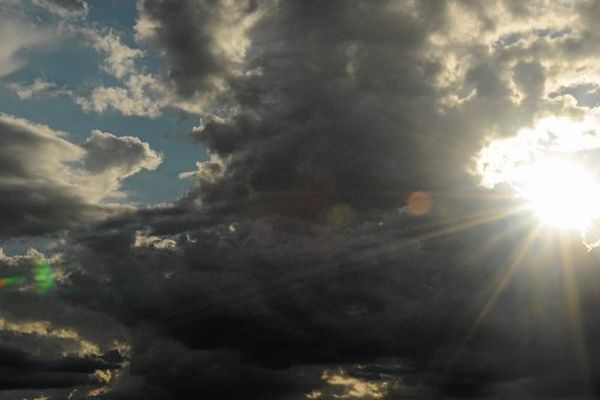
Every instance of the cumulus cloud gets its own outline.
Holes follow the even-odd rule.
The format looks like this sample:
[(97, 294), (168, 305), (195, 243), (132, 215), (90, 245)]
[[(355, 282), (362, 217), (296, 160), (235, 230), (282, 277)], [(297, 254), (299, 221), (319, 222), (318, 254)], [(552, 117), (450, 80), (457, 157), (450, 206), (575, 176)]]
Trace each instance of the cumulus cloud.
[(113, 110), (121, 113), (127, 116), (139, 116), (156, 117), (160, 115), (163, 107), (168, 103), (165, 98), (161, 99), (160, 97), (164, 92), (163, 86), (152, 75), (144, 74), (132, 75), (127, 78), (123, 86), (99, 86), (94, 88), (88, 97), (77, 97), (76, 102), (86, 111), (93, 111), (99, 113), (103, 113), (108, 110)]
[[(161, 161), (160, 156), (149, 148), (148, 144), (132, 137), (118, 137), (95, 130), (84, 145), (78, 146), (67, 140), (66, 134), (26, 120), (3, 114), (0, 117), (0, 163), (3, 167), (0, 176), (0, 208), (4, 209), (1, 233), (2, 237), (40, 234), (65, 228), (98, 218), (105, 217), (116, 210), (115, 206), (101, 203), (117, 192), (121, 180), (144, 169), (155, 169)], [(84, 168), (76, 167), (83, 162)]]
[[(550, 115), (580, 116), (590, 111), (559, 90), (584, 70), (589, 81), (595, 80), (597, 41), (593, 23), (599, 2), (463, 2), (284, 1), (226, 2), (142, 0), (139, 4), (138, 35), (163, 53), (169, 65), (163, 84), (172, 89), (173, 99), (206, 113), (192, 135), (204, 145), (211, 157), (180, 177), (195, 179), (196, 186), (176, 203), (129, 213), (72, 230), (62, 250), (63, 261), (71, 267), (62, 302), (116, 320), (130, 335), (131, 363), (107, 399), (229, 398), (298, 399), (437, 397), (521, 398), (595, 394), (599, 358), (596, 261), (579, 245), (564, 241), (574, 262), (578, 296), (563, 297), (566, 282), (560, 247), (531, 240), (528, 217), (497, 218), (515, 200), (484, 191), (468, 173), (474, 156), (490, 140), (512, 136)], [(61, 142), (88, 173), (117, 171), (121, 177), (139, 168), (152, 168), (159, 157), (137, 141), (97, 132), (82, 147)], [(416, 190), (430, 193), (431, 209), (422, 215), (406, 213), (405, 200)], [(121, 153), (138, 160), (137, 168), (122, 160)], [(587, 344), (587, 360), (573, 343)], [(518, 144), (505, 154), (517, 157)], [(123, 152), (105, 150), (118, 143)]]
[(135, 67), (135, 61), (144, 55), (143, 51), (138, 49), (134, 49), (122, 43), (120, 37), (111, 30), (105, 32), (93, 29), (85, 28), (75, 30), (83, 35), (83, 36), (96, 50), (104, 55), (104, 61), (102, 67), (104, 71), (120, 79), (132, 73)]
[(113, 76), (119, 81), (119, 85), (112, 86), (100, 85), (93, 88), (91, 93), (87, 95), (73, 95), (76, 102), (83, 110), (103, 113), (110, 109), (128, 116), (139, 116), (156, 117), (160, 115), (163, 108), (169, 104), (170, 95), (162, 81), (152, 74), (144, 72), (137, 65), (139, 60), (144, 56), (144, 52), (139, 49), (132, 48), (122, 43), (120, 36), (111, 30), (92, 29), (88, 28), (73, 28), (73, 32), (80, 35), (96, 50), (105, 57), (101, 67), (103, 71)]
[[(212, 398), (258, 397), (275, 399), (398, 396), (419, 393), (453, 396), (497, 387), (511, 360), (503, 359), (489, 368), (491, 376), (462, 381), (465, 365), (452, 369), (454, 387), (442, 364), (444, 354), (454, 352), (478, 311), (471, 308), (489, 293), (479, 285), (491, 281), (501, 267), (508, 242), (490, 254), (463, 262), (479, 238), (488, 238), (488, 226), (463, 235), (458, 243), (445, 238), (428, 243), (414, 238), (426, 234), (423, 221), (442, 231), (449, 215), (460, 220), (470, 207), (485, 209), (485, 203), (465, 204), (438, 195), (433, 213), (421, 219), (400, 211), (409, 192), (416, 190), (440, 191), (461, 182), (467, 191), (478, 189), (463, 170), (482, 138), (481, 125), (502, 123), (506, 115), (489, 111), (518, 109), (491, 64), (474, 64), (467, 74), (476, 87), (474, 96), (449, 108), (440, 99), (450, 90), (440, 82), (445, 71), (445, 54), (436, 57), (430, 39), (449, 23), (447, 6), (440, 2), (391, 3), (387, 2), (258, 2), (238, 7), (233, 19), (222, 18), (224, 3), (143, 1), (140, 5), (139, 35), (164, 51), (169, 64), (168, 77), (181, 101), (220, 91), (216, 78), (227, 85), (230, 107), (207, 114), (192, 135), (204, 144), (212, 157), (198, 165), (198, 171), (181, 175), (196, 178), (199, 185), (174, 205), (138, 212), (75, 232), (64, 257), (73, 265), (71, 301), (111, 315), (133, 330), (131, 373), (111, 395), (115, 398), (182, 398), (201, 391)], [(227, 29), (241, 15), (257, 19), (233, 36), (243, 38), (231, 53), (222, 49)], [(536, 68), (521, 67), (518, 81), (527, 85)], [(168, 252), (156, 245), (168, 236), (178, 251)], [(462, 115), (482, 113), (472, 126), (462, 122)], [(100, 278), (112, 283), (101, 290), (91, 290)], [(164, 364), (171, 364), (173, 373), (161, 374)], [(514, 309), (507, 307), (498, 318), (506, 318)], [(343, 365), (348, 372), (336, 372), (332, 365)], [(472, 362), (486, 362), (478, 352)], [(139, 326), (157, 327), (140, 333)]]
[(104, 174), (108, 173), (119, 179), (125, 178), (135, 174), (143, 169), (150, 170), (154, 170), (161, 164), (162, 160), (161, 156), (150, 148), (149, 144), (140, 140), (139, 138), (131, 136), (126, 136), (118, 137), (110, 133), (94, 130), (86, 141), (81, 147), (85, 149), (86, 153), (82, 160), (85, 168), (93, 174)]
[(250, 41), (247, 36), (247, 31), (253, 26), (263, 9), (257, 3), (249, 1), (226, 1), (215, 3), (207, 1), (189, 1), (175, 2), (150, 0), (139, 2), (140, 13), (135, 27), (138, 40), (152, 42), (160, 52), (164, 53), (169, 62), (168, 78), (181, 102), (181, 107), (195, 108), (213, 98), (227, 88), (228, 79), (245, 71), (244, 61)]
[(189, 1), (179, 2), (145, 1), (139, 3), (140, 14), (135, 26), (137, 41), (142, 44), (150, 44), (168, 60), (168, 70), (161, 74), (154, 74), (144, 71), (137, 63), (144, 55), (143, 51), (125, 45), (118, 34), (110, 30), (83, 28), (73, 28), (74, 32), (78, 33), (98, 51), (104, 55), (103, 70), (119, 80), (119, 85), (102, 85), (95, 87), (88, 96), (75, 96), (76, 101), (84, 110), (100, 113), (112, 110), (128, 115), (156, 117), (166, 108), (174, 108), (193, 113), (204, 111), (211, 103), (228, 96), (227, 92), (230, 80), (241, 75), (260, 73), (256, 70), (248, 70), (246, 63), (246, 52), (250, 42), (246, 34), (257, 20), (263, 9), (250, 2), (227, 1), (218, 3)]

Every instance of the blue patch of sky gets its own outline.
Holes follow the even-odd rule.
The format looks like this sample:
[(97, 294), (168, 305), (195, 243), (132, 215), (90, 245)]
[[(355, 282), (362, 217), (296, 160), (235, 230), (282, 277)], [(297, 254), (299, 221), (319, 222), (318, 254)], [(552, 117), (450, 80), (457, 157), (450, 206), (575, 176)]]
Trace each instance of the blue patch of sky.
[[(494, 47), (497, 49), (505, 48), (512, 45), (516, 43), (522, 39), (527, 36), (528, 32), (512, 32), (507, 34), (503, 35), (494, 43)], [(560, 38), (571, 33), (571, 29), (567, 28), (558, 30), (550, 28), (546, 28), (542, 29), (537, 29), (533, 31), (533, 34), (540, 38), (546, 37), (551, 39), (555, 39)]]
[(581, 106), (592, 108), (596, 107), (600, 105), (600, 88), (598, 85), (590, 83), (583, 83), (565, 87), (559, 88), (559, 90), (549, 94), (549, 98), (553, 98), (560, 95), (570, 94), (576, 100), (578, 105)]
[(126, 117), (112, 111), (102, 114), (84, 112), (68, 98), (61, 98), (20, 100), (11, 92), (3, 88), (0, 92), (0, 111), (46, 125), (68, 133), (72, 142), (81, 143), (87, 138), (92, 130), (97, 129), (121, 136), (126, 135), (136, 136), (149, 143), (152, 148), (163, 153), (164, 163), (155, 171), (143, 172), (127, 179), (122, 188), (131, 194), (130, 199), (143, 204), (153, 204), (174, 200), (181, 196), (189, 186), (189, 181), (183, 181), (177, 178), (180, 172), (194, 170), (196, 161), (206, 158), (202, 146), (192, 141), (188, 134), (197, 121), (186, 117), (175, 111), (168, 111), (161, 116), (153, 119), (142, 117)]
[[(0, 112), (27, 119), (68, 133), (70, 141), (80, 144), (87, 138), (92, 130), (97, 129), (115, 134), (136, 136), (149, 143), (152, 148), (163, 154), (164, 162), (156, 171), (142, 172), (125, 180), (122, 190), (128, 193), (128, 199), (142, 206), (172, 201), (180, 197), (190, 186), (189, 181), (177, 179), (180, 172), (195, 170), (195, 162), (207, 158), (204, 148), (190, 138), (189, 133), (194, 125), (198, 123), (198, 119), (171, 109), (154, 119), (143, 117), (127, 117), (115, 112), (100, 114), (83, 111), (72, 99), (65, 96), (35, 98), (24, 100), (19, 99), (5, 84), (12, 82), (31, 83), (38, 77), (79, 93), (84, 94), (99, 84), (112, 85), (117, 83), (114, 78), (99, 69), (104, 57), (90, 46), (73, 37), (65, 37), (57, 45), (22, 53), (27, 63), (21, 70), (0, 79)], [(135, 42), (133, 28), (137, 14), (136, 2), (132, 0), (88, 0), (90, 12), (86, 20), (72, 23), (90, 27), (112, 28), (121, 38), (122, 42), (131, 47), (142, 47), (146, 52), (140, 69), (155, 72), (165, 68), (165, 62), (151, 48)], [(39, 237), (8, 240), (0, 243), (7, 254), (21, 254), (31, 246), (44, 252), (55, 239)], [(23, 7), (30, 18), (46, 24), (59, 22), (43, 10), (24, 2)]]
[(132, 0), (88, 0), (90, 10), (88, 19), (94, 22), (98, 26), (109, 27), (119, 34), (122, 42), (129, 47), (143, 49), (145, 53), (143, 66), (145, 70), (152, 71), (157, 71), (166, 66), (164, 60), (160, 58), (153, 48), (144, 43), (136, 42), (133, 28), (136, 22), (137, 16), (137, 10), (136, 1)]
[[(137, 17), (137, 8), (135, 0), (88, 0), (89, 10), (88, 19), (102, 26), (111, 27), (124, 32), (131, 32), (133, 26)], [(128, 38), (130, 41), (131, 37)]]
[(24, 255), (28, 249), (33, 248), (43, 253), (48, 251), (48, 249), (56, 243), (56, 238), (40, 236), (36, 237), (16, 238), (4, 240), (0, 240), (0, 247), (7, 256)]
[(26, 52), (29, 54), (23, 54), (23, 58), (27, 59), (27, 64), (20, 70), (3, 79), (6, 81), (23, 82), (27, 83), (41, 77), (45, 79), (53, 82), (60, 86), (64, 86), (75, 89), (83, 83), (99, 82), (98, 67), (102, 61), (102, 56), (89, 46), (82, 43), (75, 38), (64, 38), (57, 48), (50, 48)]
[(494, 47), (499, 49), (507, 47), (517, 42), (522, 38), (522, 34), (517, 32), (512, 33), (506, 34), (502, 36), (494, 43)]
[(540, 37), (548, 37), (552, 39), (554, 39), (562, 37), (572, 32), (570, 28), (566, 28), (558, 30), (556, 29), (547, 28), (545, 29), (539, 29), (534, 31), (535, 34)]
[[(74, 143), (82, 143), (94, 128), (118, 135), (132, 135), (150, 143), (151, 147), (163, 154), (164, 162), (156, 171), (142, 172), (124, 181), (123, 190), (129, 194), (129, 199), (143, 206), (176, 200), (189, 188), (190, 182), (178, 179), (178, 174), (183, 171), (195, 170), (195, 162), (207, 158), (201, 144), (194, 143), (188, 134), (197, 120), (183, 113), (171, 110), (154, 119), (143, 117), (127, 117), (113, 111), (100, 114), (84, 111), (69, 98), (64, 96), (35, 98), (22, 101), (4, 85), (0, 85), (0, 112), (17, 116), (67, 132)], [(116, 81), (98, 68), (104, 58), (88, 45), (74, 38), (65, 38), (57, 47), (39, 50), (25, 55), (28, 62), (24, 68), (2, 79), (3, 83), (14, 82), (30, 83), (38, 77), (79, 93), (87, 93), (98, 84), (113, 85)], [(123, 0), (91, 0), (88, 19), (98, 26), (115, 28), (121, 35), (124, 43), (134, 47), (132, 29), (137, 13), (135, 1)], [(143, 69), (154, 71), (163, 63), (148, 51), (143, 61)]]

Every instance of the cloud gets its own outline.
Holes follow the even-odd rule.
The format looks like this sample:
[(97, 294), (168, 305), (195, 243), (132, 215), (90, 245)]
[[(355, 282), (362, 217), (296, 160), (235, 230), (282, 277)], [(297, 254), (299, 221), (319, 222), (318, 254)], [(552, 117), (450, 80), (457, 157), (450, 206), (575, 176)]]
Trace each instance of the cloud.
[[(481, 279), (490, 279), (502, 258), (486, 255), (492, 265), (480, 271), (477, 261), (466, 265), (459, 254), (450, 261), (447, 254), (456, 243), (441, 241), (424, 248), (401, 233), (417, 221), (403, 214), (377, 216), (385, 225), (370, 220), (341, 229), (337, 225), (313, 224), (300, 219), (271, 215), (240, 220), (240, 214), (207, 212), (195, 214), (180, 207), (148, 210), (134, 219), (124, 218), (79, 234), (79, 240), (69, 245), (84, 251), (66, 254), (67, 263), (77, 266), (70, 279), (72, 291), (67, 297), (75, 304), (92, 304), (95, 311), (108, 313), (135, 332), (132, 342), (132, 376), (125, 377), (113, 394), (114, 398), (166, 398), (200, 392), (215, 398), (260, 396), (264, 398), (296, 398), (315, 391), (333, 394), (374, 393), (387, 395), (388, 389), (399, 395), (416, 391), (417, 382), (400, 387), (396, 382), (419, 371), (419, 367), (440, 344), (460, 339), (464, 331), (453, 332), (453, 310), (462, 310), (486, 292), (477, 286)], [(384, 358), (392, 365), (379, 381), (368, 375), (334, 379), (341, 374), (328, 373), (325, 380), (321, 379), (331, 365), (363, 365), (375, 367)], [(169, 234), (178, 252), (166, 252), (158, 246), (131, 246), (138, 243), (142, 226), (154, 232), (144, 234), (155, 242)], [(94, 290), (97, 280), (107, 280), (110, 285)], [(469, 235), (470, 240), (482, 236), (483, 229)], [(139, 333), (137, 326), (157, 326)], [(159, 365), (172, 366), (166, 375)], [(468, 254), (467, 248), (455, 249), (460, 254)], [(405, 369), (393, 367), (399, 363), (407, 365)], [(434, 391), (434, 385), (426, 384), (426, 390)]]
[(157, 153), (151, 149), (148, 143), (142, 142), (139, 138), (131, 136), (126, 136), (118, 137), (112, 134), (94, 130), (85, 142), (81, 147), (85, 149), (86, 153), (82, 160), (85, 168), (90, 172), (94, 174), (104, 174), (108, 173), (116, 179), (121, 179), (135, 174), (139, 172), (143, 169), (150, 170), (155, 170), (162, 162), (162, 157)]
[(100, 385), (101, 381), (91, 376), (96, 370), (117, 368), (117, 366), (109, 364), (100, 359), (85, 359), (70, 357), (54, 360), (41, 360), (26, 353), (9, 347), (3, 346), (0, 350), (3, 360), (0, 364), (0, 386), (4, 389), (43, 388), (61, 388), (82, 385)]
[(103, 113), (109, 110), (117, 111), (127, 116), (144, 116), (153, 118), (159, 116), (162, 112), (163, 107), (167, 104), (166, 99), (161, 99), (160, 97), (164, 90), (161, 84), (151, 75), (143, 74), (129, 76), (124, 83), (124, 86), (102, 86), (95, 87), (89, 97), (76, 97), (76, 102), (86, 111), (93, 111), (99, 113)]
[(138, 40), (151, 42), (160, 51), (164, 53), (169, 63), (168, 78), (174, 85), (175, 93), (185, 100), (192, 100), (188, 104), (203, 102), (202, 98), (210, 98), (226, 89), (226, 82), (231, 75), (238, 75), (244, 71), (243, 64), (250, 40), (245, 36), (260, 14), (261, 9), (256, 3), (249, 1), (227, 1), (216, 3), (205, 1), (184, 1), (175, 3), (161, 0), (144, 0), (139, 3), (140, 13), (135, 27)]
[[(481, 189), (467, 172), (472, 159), (490, 138), (510, 137), (550, 115), (575, 116), (587, 112), (564, 95), (549, 97), (584, 67), (593, 81), (597, 38), (592, 30), (594, 3), (550, 2), (499, 2), (487, 7), (471, 2), (305, 2), (172, 2), (140, 1), (137, 34), (163, 52), (168, 63), (164, 85), (172, 89), (174, 104), (190, 104), (204, 114), (192, 137), (204, 144), (211, 157), (183, 176), (195, 179), (195, 185), (179, 202), (138, 210), (72, 229), (60, 251), (70, 270), (61, 302), (116, 321), (130, 336), (131, 363), (107, 399), (229, 398), (300, 399), (427, 397), (431, 398), (580, 396), (598, 385), (592, 373), (598, 369), (597, 260), (569, 241), (579, 296), (581, 327), (573, 327), (575, 305), (566, 298), (560, 248), (555, 242), (529, 241), (531, 222), (525, 215), (499, 218), (514, 200)], [(84, 146), (65, 145), (86, 172), (122, 176), (158, 161), (140, 142), (96, 132)], [(405, 201), (414, 191), (429, 193), (432, 208), (418, 216), (406, 212)], [(585, 332), (588, 360), (573, 346)], [(122, 161), (120, 152), (103, 150), (117, 144), (138, 166)], [(516, 156), (521, 146), (512, 142), (507, 157)]]
[[(58, 290), (68, 272), (58, 255), (51, 259), (46, 259), (43, 254), (31, 249), (27, 254), (9, 257), (0, 252), (0, 277), (5, 278), (11, 276), (23, 276), (22, 280), (16, 285), (2, 285), (3, 307), (0, 319), (0, 337), (3, 344), (0, 349), (0, 385), (3, 395), (10, 392), (14, 397), (18, 391), (33, 391), (37, 397), (44, 393), (64, 399), (74, 388), (85, 389), (102, 388), (113, 384), (121, 369), (126, 363), (127, 346), (122, 344), (123, 338), (116, 323), (109, 318), (70, 305), (61, 301)], [(35, 289), (34, 267), (42, 260), (49, 265), (58, 285), (42, 294)], [(101, 323), (107, 330), (97, 332), (95, 323)]]
[(26, 22), (16, 17), (11, 18), (10, 14), (0, 16), (0, 36), (3, 38), (0, 44), (0, 78), (8, 75), (22, 68), (26, 63), (26, 58), (24, 54), (26, 51), (47, 45), (53, 41), (53, 35), (50, 31), (42, 29), (30, 22)]
[(89, 11), (89, 6), (87, 2), (83, 0), (32, 0), (33, 4), (44, 9), (53, 14), (60, 17), (73, 19), (84, 18), (86, 17)]
[(157, 117), (162, 113), (162, 109), (169, 104), (170, 94), (162, 81), (155, 76), (146, 72), (137, 65), (144, 55), (143, 50), (132, 48), (122, 43), (120, 36), (110, 30), (93, 29), (89, 28), (73, 28), (73, 32), (80, 35), (97, 51), (103, 54), (104, 60), (101, 69), (105, 72), (113, 76), (119, 81), (119, 85), (115, 86), (100, 85), (93, 88), (91, 93), (85, 96), (73, 95), (74, 100), (86, 111), (92, 111), (98, 113), (103, 113), (110, 109), (128, 116), (138, 116)]
[(111, 30), (105, 32), (93, 29), (85, 28), (76, 29), (76, 32), (80, 33), (97, 51), (102, 53), (105, 57), (102, 67), (104, 71), (112, 75), (119, 80), (135, 71), (135, 62), (144, 55), (144, 52), (138, 49), (134, 49), (122, 43), (120, 37)]
[(172, 239), (164, 238), (164, 239), (160, 237), (151, 235), (141, 231), (137, 231), (135, 235), (133, 243), (133, 247), (145, 247), (157, 249), (176, 249), (176, 241)]
[[(118, 34), (112, 31), (92, 28), (73, 28), (74, 32), (79, 34), (105, 57), (101, 70), (119, 79), (119, 85), (102, 85), (95, 87), (88, 96), (74, 96), (76, 101), (84, 110), (102, 113), (112, 109), (125, 115), (156, 117), (166, 108), (174, 108), (197, 114), (221, 97), (227, 97), (228, 81), (237, 76), (258, 71), (248, 71), (245, 65), (246, 51), (250, 42), (246, 35), (259, 16), (262, 8), (254, 6), (252, 2), (239, 2), (229, 1), (217, 3), (187, 1), (176, 3), (151, 0), (139, 3), (140, 14), (135, 26), (137, 40), (141, 45), (151, 44), (168, 62), (168, 70), (160, 74), (151, 74), (137, 64), (144, 57), (144, 51), (124, 45)], [(202, 18), (202, 23), (198, 24), (197, 18)], [(181, 35), (187, 35), (186, 40), (182, 39)]]
[[(117, 193), (121, 180), (144, 169), (155, 169), (162, 160), (147, 144), (134, 137), (119, 137), (106, 133), (95, 131), (84, 145), (78, 146), (68, 141), (65, 134), (43, 125), (35, 124), (26, 120), (3, 114), (0, 118), (0, 162), (2, 169), (0, 176), (0, 208), (4, 210), (0, 237), (14, 237), (47, 233), (74, 226), (82, 222), (105, 217), (116, 211), (116, 206), (101, 203)], [(83, 163), (83, 168), (76, 166)]]
[[(450, 90), (441, 84), (447, 54), (435, 58), (430, 39), (450, 22), (445, 3), (334, 2), (316, 5), (308, 2), (256, 2), (254, 8), (239, 7), (232, 18), (224, 16), (223, 3), (145, 1), (140, 4), (139, 34), (164, 52), (169, 63), (167, 76), (182, 101), (222, 91), (214, 79), (224, 82), (227, 95), (214, 102), (193, 134), (211, 154), (192, 176), (198, 185), (175, 204), (128, 214), (72, 232), (64, 257), (76, 269), (70, 276), (70, 301), (113, 316), (132, 332), (131, 372), (112, 393), (113, 398), (161, 398), (184, 397), (294, 399), (321, 393), (322, 398), (396, 396), (420, 393), (451, 396), (487, 390), (516, 377), (503, 378), (515, 359), (503, 358), (489, 368), (491, 376), (460, 380), (469, 364), (449, 370), (457, 377), (453, 387), (442, 364), (458, 347), (487, 295), (487, 285), (501, 269), (513, 241), (500, 241), (497, 247), (480, 256), (472, 254), (494, 230), (488, 226), (461, 233), (458, 237), (426, 241), (418, 238), (454, 228), (447, 220), (466, 221), (472, 209), (482, 212), (493, 205), (452, 199), (452, 188), (479, 193), (464, 168), (482, 140), (483, 126), (500, 124), (517, 106), (493, 62), (483, 63), (474, 55), (465, 69), (476, 94), (462, 103), (446, 108), (440, 99)], [(435, 192), (432, 212), (418, 218), (402, 211), (405, 199), (415, 190)], [(249, 27), (235, 31), (235, 52), (220, 50), (228, 26), (251, 15), (257, 17)], [(521, 68), (519, 82), (527, 84), (536, 67)], [(165, 237), (174, 242), (175, 251), (166, 251), (157, 245)], [(485, 362), (488, 346), (473, 356), (473, 363)], [(497, 318), (514, 314), (514, 308), (506, 306)], [(479, 115), (471, 125), (461, 119), (464, 115)], [(499, 222), (494, 229), (506, 229), (509, 223)], [(354, 373), (334, 372), (336, 365)], [(96, 281), (111, 282), (98, 290)], [(527, 92), (535, 94), (540, 80)], [(501, 346), (506, 353), (512, 341)], [(371, 373), (357, 371), (362, 365)]]
[(57, 84), (45, 80), (41, 78), (36, 78), (31, 84), (17, 83), (11, 83), (6, 86), (12, 91), (22, 100), (26, 100), (39, 97), (46, 95), (53, 97), (60, 95), (70, 95), (70, 91), (59, 88)]

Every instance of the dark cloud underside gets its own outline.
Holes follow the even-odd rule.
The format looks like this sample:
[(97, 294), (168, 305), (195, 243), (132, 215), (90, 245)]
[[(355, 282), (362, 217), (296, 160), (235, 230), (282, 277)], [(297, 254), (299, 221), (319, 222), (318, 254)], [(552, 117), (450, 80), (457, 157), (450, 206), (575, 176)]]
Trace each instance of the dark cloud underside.
[[(24, 376), (35, 382), (28, 387), (87, 386), (89, 368), (119, 371), (119, 379), (101, 399), (208, 398), (212, 399), (457, 398), (568, 398), (598, 394), (597, 256), (588, 254), (577, 242), (562, 243), (580, 266), (570, 283), (560, 265), (560, 244), (549, 236), (533, 243), (525, 256), (519, 255), (533, 222), (522, 215), (488, 222), (514, 201), (483, 191), (468, 172), (474, 154), (489, 137), (510, 136), (543, 115), (580, 115), (583, 111), (569, 95), (574, 87), (566, 70), (596, 60), (598, 2), (526, 4), (521, 2), (419, 1), (265, 1), (139, 0), (136, 38), (166, 60), (165, 70), (154, 78), (164, 86), (165, 100), (174, 109), (202, 108), (191, 139), (202, 143), (210, 157), (194, 171), (180, 174), (193, 180), (193, 188), (176, 202), (106, 217), (102, 199), (116, 199), (121, 180), (144, 169), (156, 169), (163, 157), (138, 138), (95, 131), (78, 147), (53, 130), (5, 116), (0, 124), (0, 237), (70, 229), (55, 263), (65, 271), (51, 307), (64, 306), (80, 319), (72, 326), (113, 351), (118, 345), (83, 322), (101, 314), (129, 345), (127, 357), (114, 351), (117, 362), (101, 356), (45, 360), (10, 348), (0, 348), (0, 383), (26, 389)], [(426, 191), (427, 207), (420, 213), (405, 207), (409, 194)], [(568, 285), (578, 285), (580, 305), (577, 318)], [(142, 54), (120, 47), (130, 58), (131, 64)], [(499, 284), (505, 291), (493, 296)]]

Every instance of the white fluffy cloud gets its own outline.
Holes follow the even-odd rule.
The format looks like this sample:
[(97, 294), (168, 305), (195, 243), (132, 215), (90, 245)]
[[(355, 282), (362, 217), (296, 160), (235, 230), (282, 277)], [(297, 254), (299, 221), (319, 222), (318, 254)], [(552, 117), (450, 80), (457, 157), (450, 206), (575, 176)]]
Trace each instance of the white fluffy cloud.
[(152, 74), (144, 72), (138, 64), (145, 54), (142, 50), (130, 47), (123, 43), (120, 36), (111, 30), (105, 30), (85, 28), (73, 28), (74, 33), (79, 34), (97, 51), (102, 54), (104, 58), (101, 69), (118, 80), (119, 84), (110, 86), (106, 85), (99, 85), (93, 88), (90, 94), (75, 96), (75, 101), (86, 111), (101, 113), (112, 110), (127, 116), (138, 116), (157, 117), (161, 112), (163, 107), (169, 103), (169, 96), (166, 88), (160, 80)]
[(102, 69), (106, 72), (112, 75), (118, 79), (121, 79), (135, 71), (135, 61), (145, 54), (139, 49), (135, 49), (123, 44), (119, 36), (111, 30), (104, 32), (98, 30), (86, 28), (75, 30), (82, 34), (85, 39), (99, 52), (103, 54), (104, 58)]
[(133, 74), (128, 77), (121, 86), (107, 86), (101, 85), (94, 88), (89, 96), (85, 97), (77, 97), (76, 102), (86, 111), (93, 111), (99, 113), (103, 113), (109, 110), (114, 110), (126, 116), (139, 116), (156, 117), (160, 115), (163, 107), (167, 104), (166, 98), (161, 98), (160, 94), (164, 92), (163, 86), (152, 75), (146, 74)]

